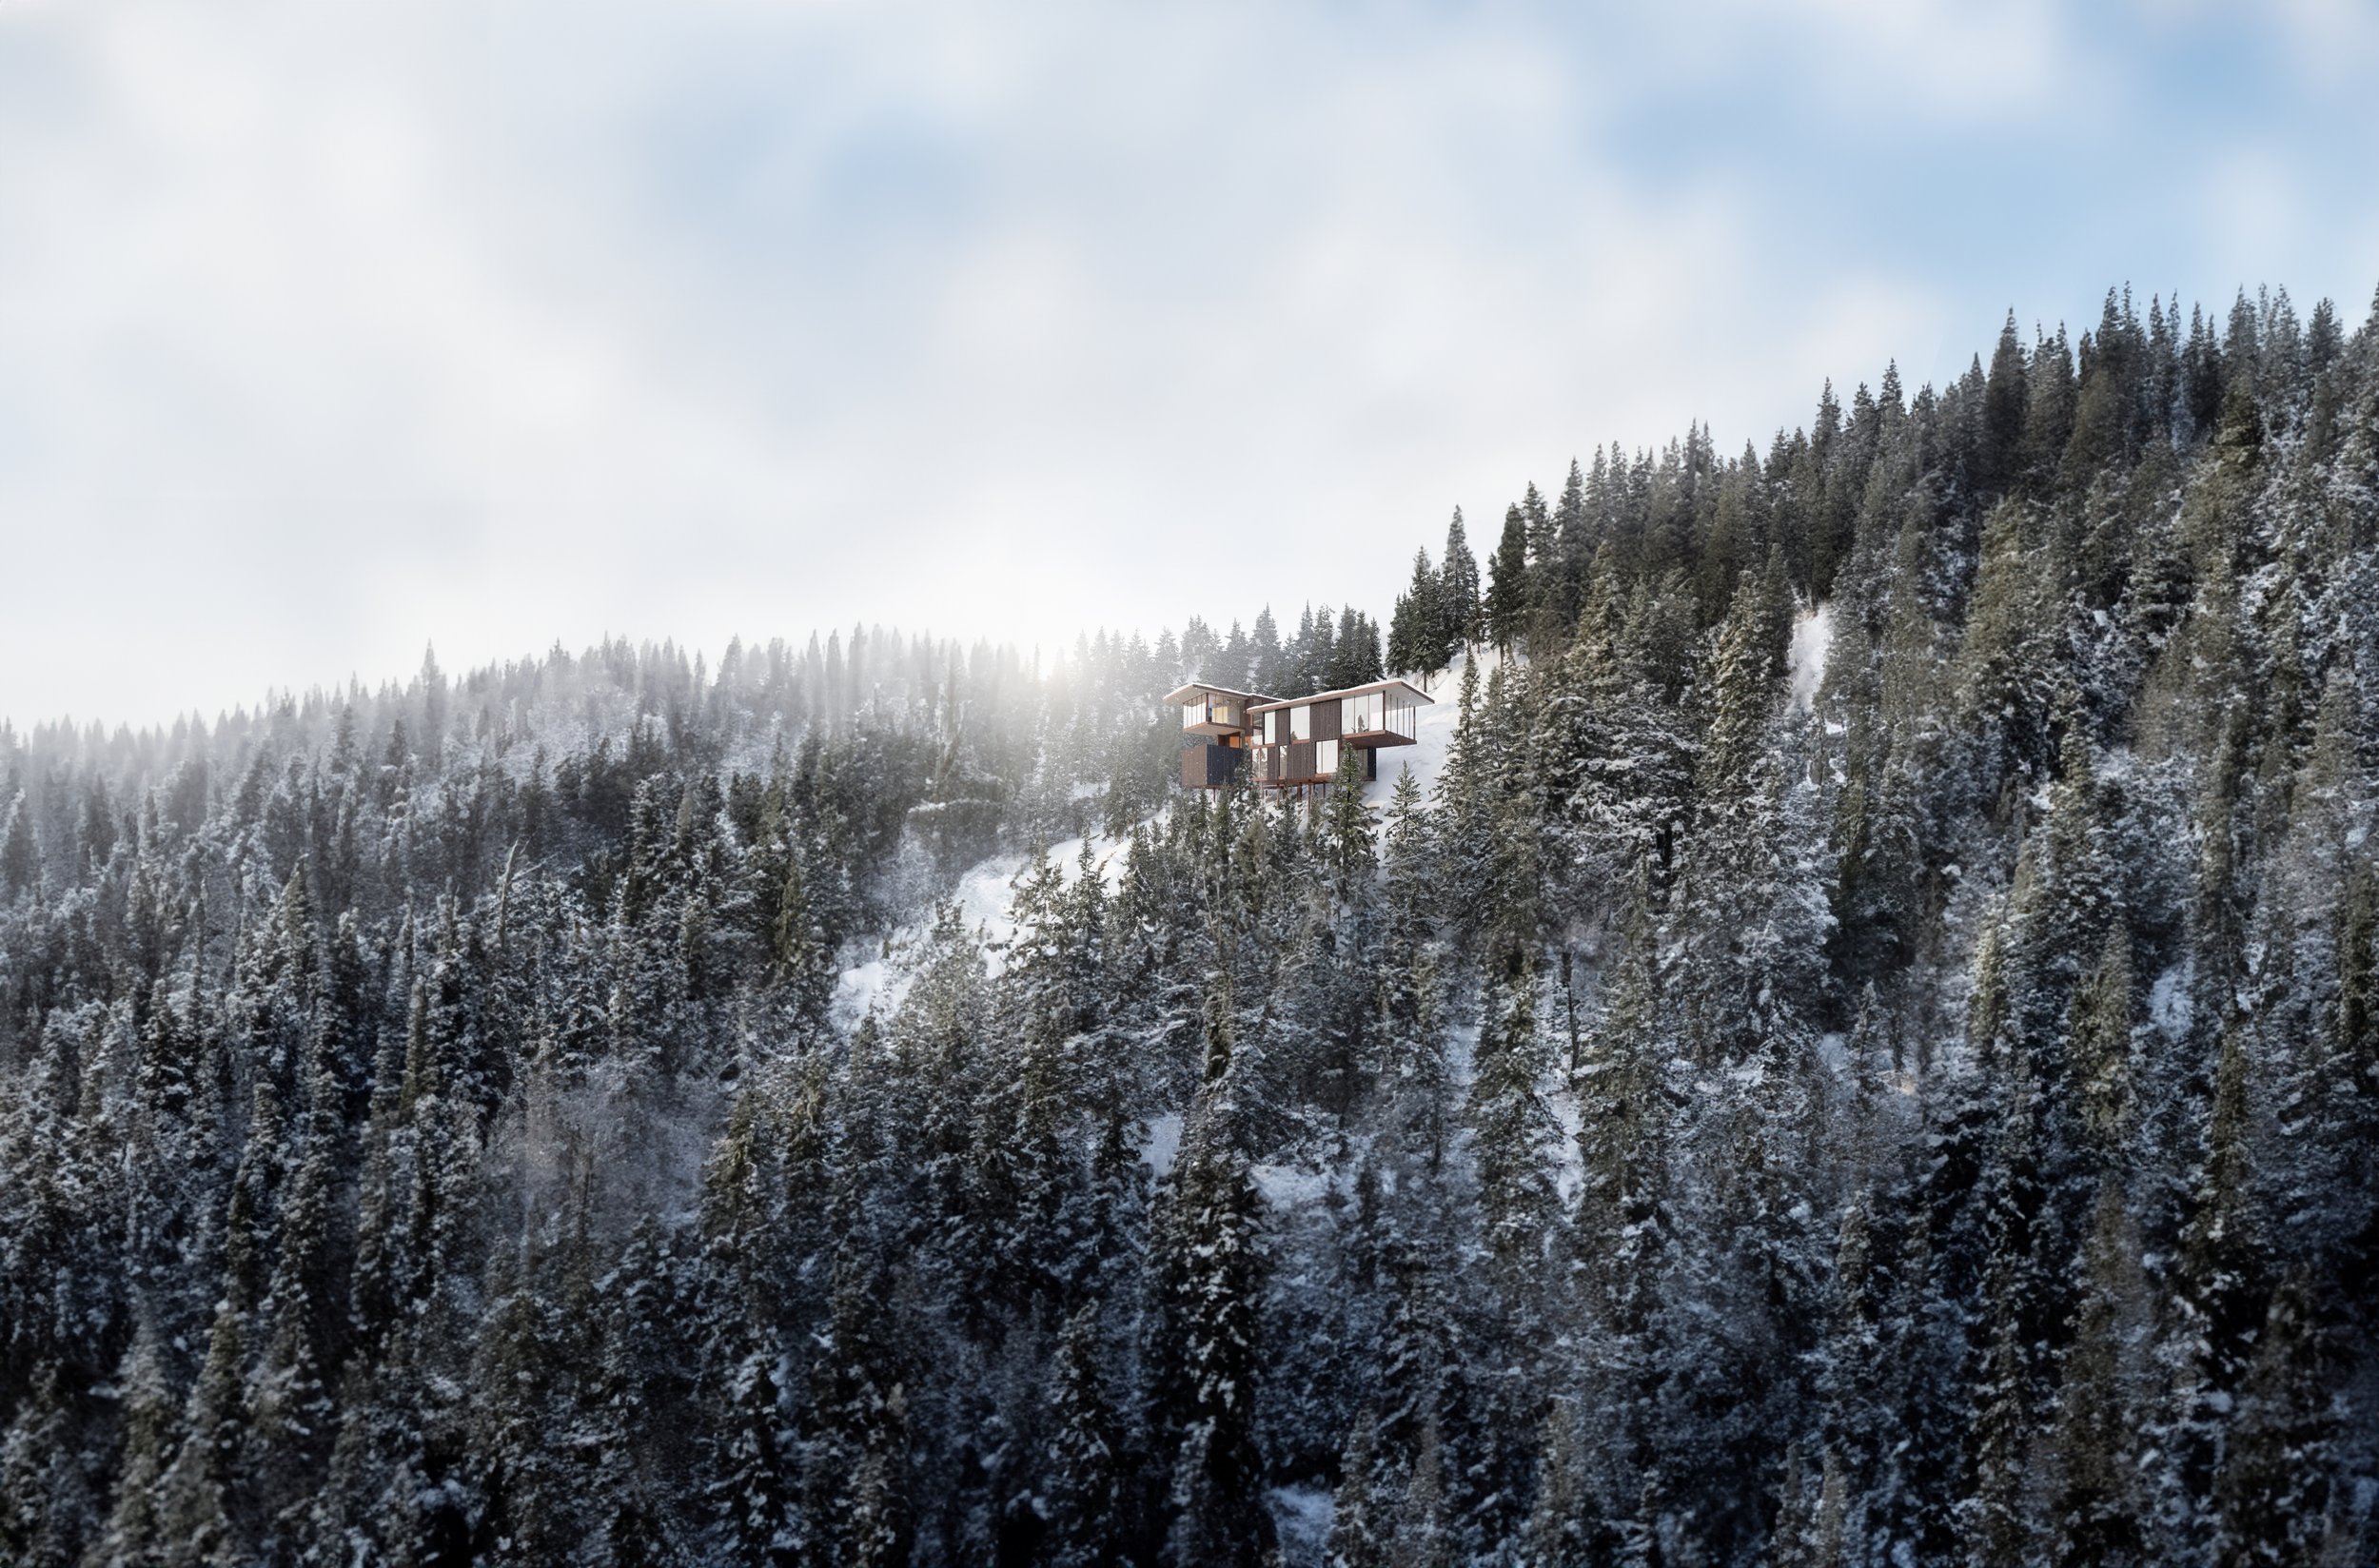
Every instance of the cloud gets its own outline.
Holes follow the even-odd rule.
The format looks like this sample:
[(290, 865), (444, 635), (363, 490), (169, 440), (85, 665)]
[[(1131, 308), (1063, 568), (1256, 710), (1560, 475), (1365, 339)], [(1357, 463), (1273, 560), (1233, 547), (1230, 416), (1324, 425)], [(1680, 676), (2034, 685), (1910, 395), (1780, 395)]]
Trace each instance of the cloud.
[(2071, 69), (2079, 62), (2080, 49), (2059, 8), (2043, 0), (1736, 0), (1744, 21), (1761, 43), (1765, 63), (1772, 64), (1779, 39), (1826, 78), (1830, 94), (1855, 115), (1884, 106), (1928, 122), (1967, 123), (2035, 109), (2071, 86)]
[(2298, 69), (2323, 87), (2367, 95), (2379, 66), (2379, 12), (2363, 0), (2286, 0), (2271, 9), (2290, 41)]
[[(2210, 143), (2194, 88), (2044, 6), (1727, 3), (1701, 10), (1189, 8), (570, 7), (531, 0), (498, 8), (10, 8), (0, 20), (0, 541), (24, 583), (0, 629), (0, 715), (157, 718), (291, 685), (407, 671), (432, 637), (449, 667), (611, 633), (718, 642), (863, 618), (1054, 644), (1089, 624), (1154, 625), (1347, 598), (1380, 610), (1456, 501), (1480, 519), (1600, 441), (1660, 442), (1702, 417), (1729, 448), (1805, 417), (1819, 380), (1954, 374), (2012, 300), (2028, 316), (2090, 315), (2105, 284), (2136, 272), (2224, 294), (2242, 266), (2295, 287), (2367, 289), (2371, 228), (2305, 219), (2373, 128), (2368, 107)], [(2235, 214), (2259, 200), (2296, 217), (2242, 232)]]

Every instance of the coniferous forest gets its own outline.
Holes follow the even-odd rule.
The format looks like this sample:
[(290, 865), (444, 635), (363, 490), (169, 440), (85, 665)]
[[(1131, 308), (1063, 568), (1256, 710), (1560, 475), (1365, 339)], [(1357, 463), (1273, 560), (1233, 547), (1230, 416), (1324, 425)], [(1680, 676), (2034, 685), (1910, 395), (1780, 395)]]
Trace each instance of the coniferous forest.
[[(1469, 538), (1457, 519), (1380, 623), (1355, 609), (1086, 639), (1059, 657), (867, 630), (700, 657), (620, 643), (374, 689), (320, 690), (170, 731), (0, 729), (0, 1561), (31, 1565), (371, 1564), (2369, 1564), (2379, 1528), (2379, 326), (2270, 292), (2212, 314), (2114, 293), (2086, 333), (2007, 330), (1951, 385), (1826, 390), (1808, 427), (1727, 457), (1701, 426), (1658, 451), (1600, 450)], [(1457, 715), (1437, 774), (1298, 800), (1181, 791), (1170, 686), (1191, 676), (1289, 696), (1407, 671)], [(952, 895), (988, 864), (1005, 880), (995, 922)]]

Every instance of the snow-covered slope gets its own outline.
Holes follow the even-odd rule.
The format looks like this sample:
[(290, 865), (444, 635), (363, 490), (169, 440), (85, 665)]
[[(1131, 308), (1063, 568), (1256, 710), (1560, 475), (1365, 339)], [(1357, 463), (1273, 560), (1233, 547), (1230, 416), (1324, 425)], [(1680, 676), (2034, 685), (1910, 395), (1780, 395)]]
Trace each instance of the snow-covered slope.
[[(1365, 784), (1364, 798), (1373, 810), (1386, 812), (1399, 772), (1409, 767), (1425, 798), (1432, 796), (1449, 752), (1459, 715), (1459, 694), (1465, 655), (1458, 655), (1450, 668), (1425, 687), (1436, 700), (1418, 711), (1415, 744), (1381, 750), (1378, 778)], [(993, 972), (1001, 967), (1004, 947), (1015, 934), (1013, 908), (1017, 883), (1030, 868), (1030, 856), (1013, 853), (988, 858), (962, 873), (951, 895), (965, 924), (982, 937)], [(875, 954), (841, 972), (835, 1006), (837, 1022), (854, 1026), (873, 1006), (888, 1010), (897, 1006), (907, 983), (902, 955), (923, 930), (918, 922), (895, 931)], [(1130, 840), (1092, 834), (1090, 843), (1091, 860), (1111, 889), (1120, 883), (1129, 855)], [(1076, 837), (1049, 847), (1049, 857), (1068, 879), (1079, 874), (1085, 841)], [(1483, 676), (1499, 661), (1492, 649), (1480, 654)]]
[[(1451, 745), (1459, 715), (1459, 698), (1465, 656), (1458, 654), (1446, 672), (1423, 685), (1435, 700), (1418, 711), (1418, 732), (1414, 745), (1380, 750), (1378, 777), (1365, 786), (1365, 800), (1376, 809), (1386, 810), (1400, 771), (1409, 768), (1425, 799), (1432, 796)], [(1491, 649), (1480, 654), (1482, 677), (1492, 671), (1499, 658)]]
[[(1016, 932), (1013, 905), (1018, 884), (1032, 868), (1031, 856), (1013, 853), (987, 858), (962, 873), (951, 895), (964, 924), (983, 940), (990, 972), (997, 973), (1004, 963), (1005, 949)], [(836, 1022), (853, 1027), (874, 1006), (888, 1011), (897, 1006), (910, 979), (904, 956), (926, 927), (922, 920), (904, 925), (886, 937), (875, 954), (840, 973), (834, 1006)], [(1121, 881), (1131, 848), (1129, 840), (1095, 834), (1089, 839), (1090, 862), (1112, 891)], [(1085, 840), (1073, 838), (1051, 846), (1047, 856), (1069, 882), (1082, 872)]]
[(1821, 603), (1798, 616), (1788, 652), (1788, 668), (1792, 699), (1797, 711), (1807, 713), (1823, 679), (1833, 634), (1831, 606)]

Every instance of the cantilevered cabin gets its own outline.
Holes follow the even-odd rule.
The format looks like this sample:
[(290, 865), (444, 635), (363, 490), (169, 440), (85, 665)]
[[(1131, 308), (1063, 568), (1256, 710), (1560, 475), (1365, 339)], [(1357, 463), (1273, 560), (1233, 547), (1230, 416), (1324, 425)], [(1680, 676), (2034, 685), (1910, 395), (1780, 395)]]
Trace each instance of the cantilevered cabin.
[(1245, 758), (1253, 726), (1250, 710), (1275, 700), (1268, 696), (1194, 682), (1167, 695), (1165, 702), (1183, 708), (1183, 731), (1190, 739), (1182, 752), (1182, 781), (1185, 788), (1218, 788), (1230, 780)]
[(1359, 750), (1364, 778), (1377, 777), (1377, 750), (1415, 743), (1418, 707), (1433, 702), (1425, 690), (1394, 678), (1286, 700), (1206, 684), (1185, 685), (1164, 699), (1183, 709), (1185, 734), (1196, 738), (1182, 751), (1182, 783), (1189, 788), (1219, 788), (1246, 765), (1251, 782), (1263, 788), (1290, 788), (1326, 783), (1338, 773), (1341, 746)]

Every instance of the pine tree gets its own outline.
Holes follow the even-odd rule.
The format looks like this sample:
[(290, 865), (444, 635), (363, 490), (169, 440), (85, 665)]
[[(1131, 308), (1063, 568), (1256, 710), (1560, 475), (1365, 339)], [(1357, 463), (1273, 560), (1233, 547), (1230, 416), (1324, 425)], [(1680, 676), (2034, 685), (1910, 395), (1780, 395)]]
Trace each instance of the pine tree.
[(1342, 900), (1351, 897), (1358, 882), (1368, 879), (1376, 864), (1376, 828), (1369, 809), (1364, 800), (1363, 754), (1352, 745), (1341, 745), (1338, 770), (1330, 784), (1325, 813), (1324, 834), (1327, 859), (1340, 879)]
[(1437, 1422), (1433, 1415), (1423, 1421), (1415, 1454), (1397, 1510), (1393, 1539), (1386, 1559), (1392, 1568), (1451, 1568), (1462, 1559), (1461, 1542), (1451, 1514), (1446, 1462)]
[(1554, 1224), (1559, 1208), (1548, 1150), (1559, 1128), (1537, 1086), (1544, 1066), (1534, 1018), (1534, 966), (1524, 960), (1490, 978), (1465, 1120), (1474, 1132), (1483, 1232), (1507, 1300), (1523, 1300), (1541, 1274), (1557, 1239)]
[(0, 893), (15, 898), (33, 891), (37, 885), (39, 863), (34, 838), (31, 809), (22, 790), (18, 790), (7, 811), (5, 831), (0, 831)]
[(2215, 1562), (2222, 1564), (2320, 1561), (2346, 1537), (2341, 1517), (2349, 1505), (2338, 1494), (2336, 1364), (2302, 1277), (2289, 1279), (2273, 1295), (2240, 1395), (2240, 1410), (2216, 1489)]
[(2138, 1242), (2129, 1217), (2129, 1195), (2111, 1181), (2101, 1192), (2084, 1262), (2087, 1277), (2063, 1370), (2055, 1421), (2048, 1438), (2053, 1490), (2048, 1500), (2051, 1562), (2060, 1565), (2104, 1564), (2108, 1567), (2149, 1560), (2135, 1438), (2143, 1415), (2146, 1287), (2138, 1268)]
[(1331, 1529), (1326, 1544), (1327, 1568), (1386, 1568), (1393, 1522), (1380, 1517), (1375, 1494), (1379, 1485), (1374, 1446), (1375, 1414), (1367, 1408), (1359, 1412), (1351, 1424), (1340, 1460), (1340, 1479), (1334, 1494)]
[(1119, 1420), (1111, 1405), (1099, 1370), (1101, 1348), (1097, 1307), (1089, 1303), (1070, 1317), (1052, 1363), (1050, 1477), (1048, 1561), (1059, 1568), (1093, 1568), (1114, 1556), (1125, 1463)]
[(1448, 629), (1448, 620), (1444, 608), (1443, 578), (1431, 564), (1425, 548), (1415, 552), (1412, 581), (1396, 602), (1387, 639), (1386, 665), (1399, 674), (1433, 675), (1445, 667), (1457, 636)]
[(1162, 1295), (1170, 1386), (1160, 1406), (1164, 1429), (1173, 1444), (1165, 1561), (1179, 1564), (1258, 1564), (1273, 1545), (1271, 1522), (1260, 1500), (1261, 1459), (1254, 1442), (1253, 1419), (1259, 1371), (1256, 1299), (1261, 1270), (1256, 1196), (1244, 1163), (1210, 1112), (1185, 1141), (1166, 1225)]
[(2133, 937), (2127, 922), (2118, 919), (2109, 926), (2100, 953), (2074, 1006), (2069, 1052), (2087, 1127), (2101, 1147), (2111, 1152), (2122, 1146), (2133, 1127), (2135, 1094), (2133, 1032), (2133, 983), (2131, 954)]
[(277, 1253), (259, 1315), (264, 1344), (246, 1393), (251, 1418), (244, 1437), (242, 1468), (251, 1479), (266, 1528), (284, 1541), (302, 1533), (313, 1481), (325, 1459), (335, 1408), (329, 1381), (343, 1342), (332, 1310), (338, 1257), (333, 1228), (344, 1141), (341, 1134), (341, 1092), (325, 1042), (319, 1042), (308, 1079), (309, 1102), (295, 1166), (282, 1205)]
[(2031, 1484), (2033, 1417), (2030, 1403), (2027, 1349), (2022, 1340), (2020, 1286), (2014, 1266), (2002, 1264), (1993, 1286), (1992, 1320), (1983, 1357), (1969, 1441), (1973, 1471), (1970, 1488), (1960, 1504), (1964, 1554), (1976, 1568), (2019, 1568), (2035, 1559)]
[(1490, 581), (1482, 612), (1485, 636), (1504, 656), (1525, 640), (1538, 592), (1531, 578), (1527, 520), (1519, 505), (1508, 508), (1501, 539), (1489, 563)]
[(816, 1430), (804, 1458), (803, 1504), (809, 1518), (828, 1526), (833, 1560), (873, 1567), (905, 1560), (912, 1523), (904, 1472), (908, 1441), (906, 1386), (895, 1363), (895, 1353), (878, 1326), (881, 1279), (875, 1260), (847, 1242), (837, 1254), (826, 1332), (812, 1363), (807, 1421)]
[(2227, 1421), (2258, 1326), (2249, 1166), (2252, 1111), (2249, 1088), (2249, 1024), (2239, 1020), (2224, 1029), (2203, 1135), (2204, 1155), (2193, 1175), (2189, 1218), (2180, 1238), (2173, 1304), (2181, 1331), (2175, 1466), (2177, 1483), (2192, 1511), (2191, 1530), (2200, 1529), (2211, 1507)]
[(785, 856), (785, 873), (778, 892), (776, 916), (771, 935), (775, 972), (785, 989), (788, 1009), (796, 1021), (812, 1027), (823, 1018), (833, 981), (833, 959), (824, 929), (807, 894), (802, 868), (803, 849), (797, 843)]
[(1709, 722), (1701, 745), (1694, 787), (1706, 814), (1721, 812), (1749, 794), (1752, 767), (1760, 754), (1778, 695), (1777, 622), (1784, 618), (1776, 585), (1746, 573), (1740, 578), (1713, 661)]
[(1622, 945), (1606, 990), (1601, 1025), (1594, 1030), (1583, 1071), (1578, 1075), (1583, 1183), (1578, 1205), (1581, 1238), (1605, 1236), (1642, 1222), (1661, 1186), (1661, 1130), (1667, 1109), (1663, 1069), (1676, 1051), (1666, 1026), (1649, 867), (1641, 864)]
[(715, 1406), (720, 1413), (711, 1492), (737, 1559), (757, 1564), (798, 1563), (811, 1539), (807, 1521), (796, 1507), (784, 1413), (786, 1370), (782, 1357), (760, 1329), (747, 1323)]
[(1466, 540), (1461, 510), (1456, 507), (1444, 549), (1437, 588), (1439, 625), (1445, 645), (1450, 650), (1456, 643), (1465, 650), (1475, 650), (1483, 638), (1484, 616), (1479, 567)]
[(246, 1548), (231, 1518), (239, 1438), (245, 1417), (240, 1387), (247, 1304), (227, 1294), (217, 1306), (203, 1362), (185, 1412), (183, 1445), (159, 1483), (157, 1530), (167, 1563), (200, 1563), (237, 1559)]
[(1490, 852), (1489, 837), (1493, 817), (1495, 781), (1492, 771), (1492, 750), (1496, 739), (1488, 734), (1475, 658), (1465, 660), (1457, 723), (1433, 802), (1438, 813), (1442, 855), (1447, 864), (1473, 869), (1484, 863)]
[(167, 1380), (167, 1352), (153, 1324), (145, 1320), (136, 1329), (118, 1381), (124, 1403), (124, 1439), (117, 1463), (114, 1504), (99, 1545), (101, 1559), (112, 1564), (154, 1561), (160, 1545), (161, 1483), (179, 1447), (179, 1411)]

